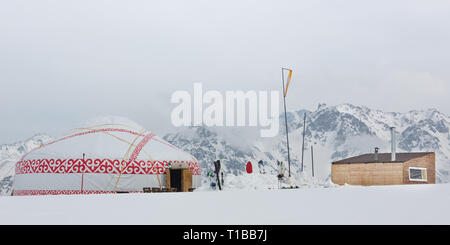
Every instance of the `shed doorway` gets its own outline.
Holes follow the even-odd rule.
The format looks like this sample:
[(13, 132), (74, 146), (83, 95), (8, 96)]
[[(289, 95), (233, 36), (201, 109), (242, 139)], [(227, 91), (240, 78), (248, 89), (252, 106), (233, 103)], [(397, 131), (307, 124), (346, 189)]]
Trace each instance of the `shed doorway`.
[(178, 189), (175, 191), (180, 192), (182, 189), (182, 170), (180, 169), (172, 169), (174, 170), (170, 170), (170, 187), (168, 188), (174, 188)]
[(170, 189), (175, 187), (177, 192), (187, 192), (191, 190), (192, 188), (192, 171), (189, 169), (169, 169), (167, 172), (167, 187)]

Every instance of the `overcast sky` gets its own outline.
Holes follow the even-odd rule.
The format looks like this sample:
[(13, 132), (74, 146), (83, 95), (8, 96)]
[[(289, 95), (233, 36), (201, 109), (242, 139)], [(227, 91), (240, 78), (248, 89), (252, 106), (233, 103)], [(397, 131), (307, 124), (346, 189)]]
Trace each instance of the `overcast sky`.
[(287, 100), (289, 110), (304, 108), (312, 110), (322, 101), (330, 105), (349, 103), (390, 111), (435, 108), (450, 115), (450, 1), (334, 1), (255, 1), (194, 1), (93, 1), (40, 1), (0, 0), (0, 143), (9, 143), (27, 138), (39, 132), (56, 136), (66, 129), (74, 127), (92, 117), (103, 115), (119, 115), (127, 117), (160, 134), (164, 134), (170, 127), (170, 113), (174, 106), (170, 102), (170, 95), (177, 89), (192, 91), (192, 82), (202, 82), (205, 90), (267, 90), (280, 89), (281, 83), (280, 66), (293, 67), (294, 72)]

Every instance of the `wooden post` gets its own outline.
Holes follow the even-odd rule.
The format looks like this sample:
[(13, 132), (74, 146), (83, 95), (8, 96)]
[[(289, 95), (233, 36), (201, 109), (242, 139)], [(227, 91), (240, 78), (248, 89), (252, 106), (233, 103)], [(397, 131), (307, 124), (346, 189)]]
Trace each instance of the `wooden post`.
[(302, 147), (302, 153), (301, 168), (301, 172), (303, 172), (304, 162), (304, 143), (305, 139), (306, 125), (306, 112), (304, 112), (304, 119), (303, 132)]
[(314, 177), (314, 165), (313, 150), (313, 146), (311, 146), (311, 150), (312, 164), (312, 177)]
[[(84, 171), (82, 172), (81, 187), (81, 194), (85, 193), (84, 192)], [(82, 163), (85, 168), (85, 153), (83, 153), (83, 156)]]

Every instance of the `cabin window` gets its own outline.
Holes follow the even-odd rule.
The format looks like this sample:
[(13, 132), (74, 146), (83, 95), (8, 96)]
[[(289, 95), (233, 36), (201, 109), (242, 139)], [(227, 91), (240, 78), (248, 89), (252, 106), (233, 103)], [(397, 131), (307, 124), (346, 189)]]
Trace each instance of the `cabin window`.
[(410, 167), (409, 170), (409, 180), (412, 181), (416, 181), (427, 182), (427, 169), (425, 168), (414, 167)]

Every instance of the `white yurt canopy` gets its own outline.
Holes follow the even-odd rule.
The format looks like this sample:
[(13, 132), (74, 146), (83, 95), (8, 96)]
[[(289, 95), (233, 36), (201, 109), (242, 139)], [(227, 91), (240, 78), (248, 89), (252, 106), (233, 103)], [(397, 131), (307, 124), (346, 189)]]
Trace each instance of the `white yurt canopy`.
[(21, 160), (16, 164), (16, 174), (13, 186), (14, 195), (107, 193), (122, 191), (134, 192), (142, 191), (143, 187), (160, 187), (165, 186), (166, 168), (188, 168), (192, 170), (193, 179), (192, 183), (194, 188), (200, 185), (201, 172), (199, 163), (193, 156), (168, 143), (158, 136), (126, 118), (116, 117), (104, 117), (90, 120), (82, 127), (72, 130), (66, 135), (58, 139), (45, 144), (23, 156)]

